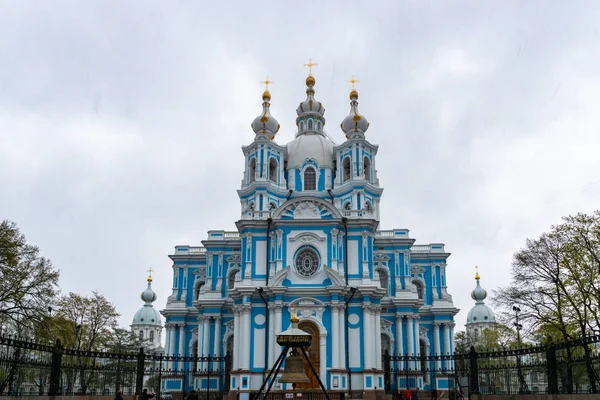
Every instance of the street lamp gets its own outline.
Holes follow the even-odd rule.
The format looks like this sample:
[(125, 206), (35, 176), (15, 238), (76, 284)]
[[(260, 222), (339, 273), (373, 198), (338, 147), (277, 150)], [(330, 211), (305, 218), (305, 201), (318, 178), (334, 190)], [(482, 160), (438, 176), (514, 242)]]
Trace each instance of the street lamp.
[(517, 370), (519, 382), (519, 394), (523, 394), (528, 392), (527, 386), (522, 372), (520, 352), (521, 352), (521, 343), (520, 332), (523, 326), (519, 321), (519, 314), (522, 310), (517, 306), (513, 306), (512, 309), (515, 313), (515, 322), (514, 324), (516, 328), (517, 332)]

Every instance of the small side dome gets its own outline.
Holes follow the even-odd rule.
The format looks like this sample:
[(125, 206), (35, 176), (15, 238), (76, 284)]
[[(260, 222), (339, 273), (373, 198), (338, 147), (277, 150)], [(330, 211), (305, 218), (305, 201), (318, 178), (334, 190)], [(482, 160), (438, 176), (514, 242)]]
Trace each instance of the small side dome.
[(356, 135), (363, 137), (365, 133), (369, 126), (369, 123), (367, 119), (359, 113), (358, 108), (358, 93), (354, 88), (350, 93), (351, 104), (351, 109), (349, 115), (342, 121), (341, 126), (342, 131), (343, 131), (348, 139)]
[(151, 286), (152, 281), (152, 277), (150, 275), (147, 279), (148, 285), (146, 289), (142, 292), (140, 298), (144, 301), (144, 305), (138, 310), (134, 316), (132, 323), (132, 327), (143, 325), (153, 325), (158, 327), (162, 326), (161, 317), (160, 313), (153, 308), (152, 304), (157, 298), (157, 297)]
[(275, 118), (271, 116), (270, 111), (270, 104), (271, 96), (269, 91), (266, 89), (262, 96), (263, 102), (263, 110), (261, 114), (255, 118), (251, 125), (252, 128), (255, 133), (257, 138), (261, 136), (267, 137), (269, 140), (273, 140), (280, 128), (280, 124), (278, 122)]

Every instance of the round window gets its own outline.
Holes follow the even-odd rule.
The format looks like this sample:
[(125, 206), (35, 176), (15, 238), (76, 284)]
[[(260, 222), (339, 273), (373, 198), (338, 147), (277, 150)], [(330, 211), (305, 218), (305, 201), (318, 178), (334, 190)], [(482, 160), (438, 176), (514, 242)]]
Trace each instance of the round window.
[(308, 277), (313, 276), (317, 271), (319, 267), (319, 255), (313, 248), (309, 247), (305, 247), (298, 251), (295, 260), (295, 266), (297, 271), (301, 276)]

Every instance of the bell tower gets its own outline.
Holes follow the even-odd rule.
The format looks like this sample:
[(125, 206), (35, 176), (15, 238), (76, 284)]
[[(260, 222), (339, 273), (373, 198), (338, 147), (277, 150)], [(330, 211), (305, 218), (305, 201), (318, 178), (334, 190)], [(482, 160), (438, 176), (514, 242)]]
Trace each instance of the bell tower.
[(272, 211), (278, 207), (284, 200), (287, 192), (284, 165), (285, 147), (277, 144), (274, 140), (276, 135), (280, 128), (278, 121), (271, 115), (270, 110), (271, 95), (269, 91), (269, 84), (275, 83), (267, 77), (265, 81), (261, 81), (266, 87), (262, 95), (262, 112), (254, 120), (251, 125), (255, 135), (254, 142), (242, 148), (245, 159), (245, 170), (240, 189), (238, 193), (241, 204), (241, 219), (268, 219)]
[(375, 157), (379, 147), (370, 143), (366, 138), (365, 134), (370, 125), (366, 117), (360, 114), (358, 110), (358, 93), (354, 85), (359, 82), (353, 76), (347, 82), (353, 85), (350, 94), (350, 113), (342, 122), (340, 126), (347, 140), (334, 148), (337, 168), (334, 184), (333, 194), (335, 198), (337, 207), (341, 209), (346, 218), (368, 218), (379, 220), (379, 204), (383, 189), (379, 187), (379, 183), (375, 166)]

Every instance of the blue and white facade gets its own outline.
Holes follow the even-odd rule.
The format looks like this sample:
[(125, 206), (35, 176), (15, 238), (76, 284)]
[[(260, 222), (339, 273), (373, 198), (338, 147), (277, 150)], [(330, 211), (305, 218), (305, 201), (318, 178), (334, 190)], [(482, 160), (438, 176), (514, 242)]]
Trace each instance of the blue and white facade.
[[(173, 260), (173, 291), (162, 314), (166, 317), (166, 350), (168, 354), (232, 356), (229, 381), (223, 385), (241, 392), (257, 391), (282, 350), (276, 343), (276, 335), (289, 327), (291, 314), (295, 311), (300, 319), (300, 327), (313, 335), (313, 345), (309, 353), (323, 382), (330, 390), (364, 392), (384, 389), (387, 368), (406, 368), (405, 364), (383, 366), (386, 352), (391, 355), (447, 354), (453, 352), (453, 318), (457, 311), (446, 288), (446, 268), (449, 255), (440, 243), (417, 245), (407, 229), (379, 230), (379, 209), (382, 192), (376, 170), (377, 145), (371, 144), (365, 135), (370, 123), (358, 111), (358, 93), (352, 89), (350, 114), (341, 123), (343, 143), (335, 145), (323, 130), (325, 122), (323, 105), (315, 99), (315, 78), (311, 74), (307, 79), (306, 99), (297, 107), (296, 138), (284, 146), (274, 140), (280, 124), (269, 114), (271, 96), (267, 90), (263, 95), (263, 112), (253, 121), (254, 141), (242, 148), (245, 161), (244, 177), (238, 192), (241, 208), (236, 232), (210, 231), (201, 246), (176, 246)], [(390, 387), (444, 388), (449, 378), (433, 372), (420, 372), (422, 366), (410, 363), (407, 368), (420, 370), (409, 375), (408, 383), (404, 373), (391, 376)], [(433, 362), (426, 369), (443, 369), (445, 361)], [(192, 384), (202, 388), (207, 384), (199, 381)], [(275, 384), (274, 389), (285, 389), (285, 384)]]

